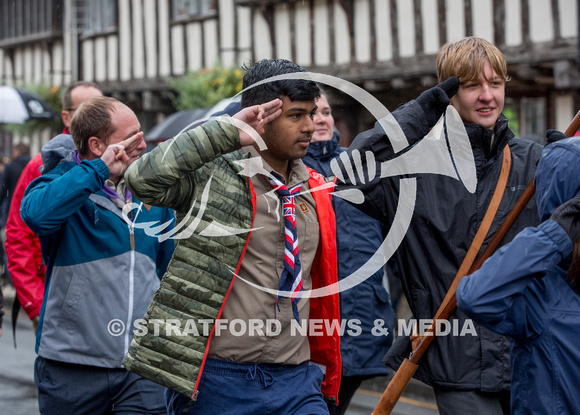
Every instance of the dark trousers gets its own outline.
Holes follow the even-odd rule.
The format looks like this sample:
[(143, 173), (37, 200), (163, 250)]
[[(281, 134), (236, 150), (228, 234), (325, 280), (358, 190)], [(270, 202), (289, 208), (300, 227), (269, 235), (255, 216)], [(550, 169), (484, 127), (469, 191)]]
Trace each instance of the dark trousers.
[(341, 377), (341, 381), (339, 393), (339, 405), (337, 406), (329, 403), (328, 407), (330, 415), (344, 415), (349, 405), (352, 398), (363, 381), (375, 377), (373, 376), (343, 376)]
[(35, 370), (34, 377), (39, 396), (39, 410), (42, 415), (103, 415), (107, 414), (124, 415), (149, 414), (166, 414), (163, 393), (165, 388), (141, 377), (122, 368), (112, 369), (66, 363), (45, 359), (38, 356), (35, 362)]
[(232, 362), (208, 358), (199, 383), (199, 393), (196, 401), (167, 388), (165, 395), (168, 415), (195, 415), (213, 415), (228, 414), (245, 415), (265, 414), (288, 415), (327, 415), (328, 411), (321, 392), (321, 386), (324, 376), (321, 368), (308, 362), (298, 365), (281, 365)]
[(491, 393), (476, 391), (463, 391), (434, 389), (438, 410), (441, 415), (510, 415), (510, 391), (504, 391), (496, 393)]

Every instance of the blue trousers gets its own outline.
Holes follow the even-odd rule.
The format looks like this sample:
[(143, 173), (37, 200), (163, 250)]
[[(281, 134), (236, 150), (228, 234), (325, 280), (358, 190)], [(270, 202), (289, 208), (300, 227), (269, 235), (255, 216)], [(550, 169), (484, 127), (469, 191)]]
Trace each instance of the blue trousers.
[(38, 356), (35, 362), (34, 380), (39, 394), (39, 410), (42, 415), (54, 415), (58, 414), (67, 415), (103, 415), (107, 414), (124, 415), (149, 414), (166, 414), (163, 396), (164, 388), (122, 368), (112, 369), (66, 363), (45, 359)]
[(231, 362), (208, 358), (199, 384), (199, 393), (196, 401), (167, 388), (165, 395), (168, 415), (220, 414), (253, 415), (265, 414), (288, 415), (293, 414), (328, 415), (328, 409), (321, 392), (321, 386), (324, 376), (322, 368), (308, 362), (298, 365), (280, 365)]

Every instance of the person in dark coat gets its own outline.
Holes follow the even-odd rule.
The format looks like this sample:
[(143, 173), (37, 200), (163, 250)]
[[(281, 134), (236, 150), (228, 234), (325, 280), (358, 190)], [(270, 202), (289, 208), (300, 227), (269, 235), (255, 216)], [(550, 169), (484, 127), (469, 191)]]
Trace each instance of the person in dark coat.
[[(477, 37), (469, 37), (443, 46), (437, 55), (437, 71), (440, 83), (392, 113), (410, 144), (425, 144), (422, 140), (437, 123), (447, 135), (458, 134), (449, 127), (458, 127), (468, 139), (467, 152), (474, 157), (468, 164), (476, 169), (465, 177), (453, 177), (422, 170), (428, 164), (439, 168), (443, 163), (453, 171), (457, 166), (457, 154), (447, 161), (434, 160), (436, 153), (449, 154), (446, 140), (431, 140), (436, 147), (417, 149), (403, 161), (420, 173), (382, 177), (371, 176), (370, 172), (381, 172), (381, 162), (400, 159), (401, 148), (393, 148), (394, 133), (386, 134), (380, 122), (372, 129), (359, 135), (348, 149), (351, 165), (361, 160), (366, 168), (367, 182), (346, 179), (347, 184), (354, 184), (365, 194), (362, 211), (392, 227), (400, 227), (399, 211), (411, 210), (409, 224), (394, 255), (401, 277), (404, 292), (415, 319), (429, 322), (436, 314), (468, 250), (484, 216), (496, 187), (505, 153), (511, 154), (511, 165), (505, 191), (482, 248), (487, 244), (533, 177), (542, 147), (530, 141), (516, 138), (503, 115), (506, 83), (509, 79), (504, 55), (492, 43)], [(462, 310), (456, 310), (450, 317), (451, 327), (456, 327), (447, 336), (437, 336), (423, 358), (414, 377), (433, 386), (440, 414), (509, 414), (510, 380), (509, 339), (469, 319)], [(384, 359), (395, 370), (412, 350), (409, 336), (399, 336)], [(538, 225), (535, 201), (531, 200), (504, 239), (505, 244), (525, 227)], [(371, 151), (378, 165), (371, 165), (366, 151)], [(348, 177), (348, 169), (343, 165), (343, 176)], [(453, 114), (461, 116), (459, 121), (453, 121)]]
[[(542, 223), (537, 227), (528, 227), (487, 260), (479, 270), (461, 280), (456, 293), (458, 305), (462, 310), (494, 331), (511, 337), (512, 394), (511, 399), (512, 414), (580, 414), (580, 396), (578, 392), (578, 374), (580, 370), (580, 354), (577, 343), (580, 336), (580, 229), (580, 138), (570, 138), (548, 145), (544, 150), (535, 175), (536, 198)], [(564, 135), (554, 131), (552, 135)]]
[(2, 215), (1, 222), (3, 227), (5, 226), (9, 211), (11, 199), (18, 180), (23, 169), (30, 160), (30, 147), (23, 143), (18, 143), (12, 150), (11, 159), (11, 163), (6, 166), (2, 179), (2, 182), (0, 192), (0, 205), (2, 208)]
[[(30, 147), (23, 143), (19, 143), (12, 149), (11, 158), (11, 163), (7, 165), (2, 176), (2, 180), (0, 184), (0, 228), (5, 228), (10, 209), (11, 202), (14, 191), (19, 178), (24, 168), (30, 160)], [(0, 252), (0, 261), (3, 269), (2, 276), (6, 279), (12, 288), (12, 283), (7, 265), (6, 253), (2, 242)], [(3, 235), (3, 241), (5, 239)]]
[[(339, 393), (339, 406), (328, 404), (329, 413), (333, 415), (344, 414), (356, 390), (364, 380), (380, 375), (387, 376), (391, 371), (381, 360), (383, 355), (393, 342), (394, 335), (393, 331), (395, 316), (389, 294), (383, 285), (386, 278), (384, 267), (370, 275), (368, 279), (340, 293), (340, 313), (346, 329), (341, 337), (342, 375)], [(334, 197), (332, 201), (336, 219), (337, 239), (338, 275), (339, 282), (358, 270), (372, 257), (382, 244), (384, 237), (382, 224), (359, 211), (342, 199)], [(321, 88), (321, 96), (317, 101), (318, 108), (313, 117), (315, 128), (307, 153), (302, 159), (305, 165), (324, 175), (330, 175), (330, 162), (347, 149), (340, 146), (339, 133), (334, 130), (334, 118), (325, 92)], [(376, 324), (382, 323), (383, 330), (373, 330)]]

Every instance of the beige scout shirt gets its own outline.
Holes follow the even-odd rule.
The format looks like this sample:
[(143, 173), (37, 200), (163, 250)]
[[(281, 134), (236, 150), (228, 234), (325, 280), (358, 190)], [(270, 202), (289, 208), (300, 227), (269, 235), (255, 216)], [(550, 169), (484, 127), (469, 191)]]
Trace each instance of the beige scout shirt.
[[(257, 174), (251, 177), (256, 197), (256, 213), (252, 232), (238, 275), (232, 287), (221, 316), (224, 329), (215, 331), (210, 343), (208, 356), (229, 361), (286, 364), (299, 364), (310, 359), (310, 352), (307, 335), (301, 333), (293, 316), (290, 298), (282, 297), (279, 302), (279, 311), (276, 302), (276, 295), (265, 292), (246, 283), (242, 279), (277, 291), (283, 267), (285, 243), (284, 222), (280, 198), (273, 190), (266, 175)], [(312, 289), (311, 272), (312, 265), (319, 243), (319, 225), (313, 197), (308, 192), (308, 184), (309, 174), (301, 160), (293, 160), (287, 188), (303, 182), (301, 194), (295, 198), (297, 230), (299, 245), (299, 256), (302, 268), (303, 290)], [(303, 297), (298, 304), (302, 330), (308, 327), (309, 300)], [(254, 149), (243, 148), (255, 156), (259, 155)], [(263, 166), (266, 171), (273, 171), (264, 161)]]

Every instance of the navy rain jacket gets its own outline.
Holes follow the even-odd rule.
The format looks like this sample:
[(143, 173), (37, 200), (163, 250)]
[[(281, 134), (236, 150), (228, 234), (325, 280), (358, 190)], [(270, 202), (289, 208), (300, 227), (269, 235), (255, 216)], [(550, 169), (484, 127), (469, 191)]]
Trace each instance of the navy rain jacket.
[(580, 351), (577, 343), (580, 338), (580, 295), (572, 289), (566, 276), (567, 260), (573, 249), (573, 244), (563, 229), (554, 221), (549, 219), (556, 208), (580, 192), (580, 138), (571, 138), (546, 146), (537, 170), (535, 181), (538, 210), (543, 222), (538, 227), (526, 229), (484, 263), (481, 269), (461, 280), (457, 290), (458, 307), (494, 331), (511, 337), (511, 353), (512, 383), (511, 406), (513, 414), (580, 414), (580, 395), (577, 390), (580, 370)]

